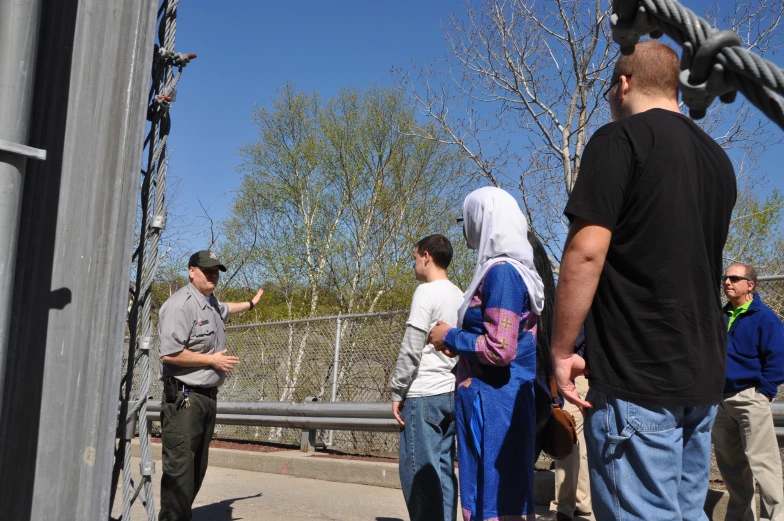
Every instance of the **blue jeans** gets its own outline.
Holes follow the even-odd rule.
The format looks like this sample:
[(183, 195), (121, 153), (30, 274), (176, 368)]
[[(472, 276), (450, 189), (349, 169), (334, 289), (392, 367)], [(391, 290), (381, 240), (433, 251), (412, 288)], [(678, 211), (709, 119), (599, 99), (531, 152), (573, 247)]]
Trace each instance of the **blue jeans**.
[(684, 521), (708, 521), (703, 509), (708, 490), (710, 463), (711, 431), (718, 406), (669, 407), (639, 404), (611, 397), (592, 388), (588, 391), (587, 400), (594, 405), (588, 412), (584, 428), (588, 457), (593, 508), (597, 520)]
[(399, 469), (401, 484), (411, 521), (455, 521), (457, 511), (457, 480), (454, 469), (455, 453), (455, 443), (454, 394), (451, 392), (434, 396), (406, 398), (403, 405), (402, 416), (405, 425), (400, 432), (400, 452)]

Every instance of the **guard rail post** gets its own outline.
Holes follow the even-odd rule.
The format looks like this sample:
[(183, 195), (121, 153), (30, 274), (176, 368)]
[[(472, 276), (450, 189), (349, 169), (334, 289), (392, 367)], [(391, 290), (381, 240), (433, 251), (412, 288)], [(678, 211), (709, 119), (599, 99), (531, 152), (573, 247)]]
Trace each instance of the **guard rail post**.
[[(314, 427), (310, 429), (303, 429), (301, 435), (300, 450), (305, 453), (310, 452), (314, 452), (317, 446), (317, 431)], [(318, 401), (316, 397), (309, 396), (305, 398), (304, 403), (312, 403)]]

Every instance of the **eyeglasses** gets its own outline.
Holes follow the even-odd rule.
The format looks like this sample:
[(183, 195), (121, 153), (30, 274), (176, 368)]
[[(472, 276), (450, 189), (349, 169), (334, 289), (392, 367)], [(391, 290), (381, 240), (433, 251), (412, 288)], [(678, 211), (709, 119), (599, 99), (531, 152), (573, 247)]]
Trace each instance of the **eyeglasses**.
[(612, 83), (608, 89), (602, 95), (605, 101), (609, 101), (609, 100), (608, 96), (611, 90), (620, 82), (620, 77), (624, 75), (627, 79), (627, 80), (631, 78), (632, 76), (631, 74), (625, 75), (627, 74), (621, 74), (616, 81)]
[(722, 283), (723, 284), (726, 279), (729, 279), (731, 283), (735, 284), (736, 283), (740, 282), (742, 280), (749, 281), (750, 279), (743, 277), (735, 275), (725, 275), (720, 278), (720, 283)]
[(456, 219), (457, 224), (463, 225), (461, 224), (464, 222), (464, 218), (462, 217)]

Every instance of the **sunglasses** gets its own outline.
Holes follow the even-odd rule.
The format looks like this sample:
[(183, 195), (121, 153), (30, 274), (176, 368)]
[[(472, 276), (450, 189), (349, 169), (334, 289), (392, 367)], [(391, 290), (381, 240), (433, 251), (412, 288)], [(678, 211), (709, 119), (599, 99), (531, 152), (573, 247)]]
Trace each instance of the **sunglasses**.
[(626, 75), (624, 75), (626, 74), (620, 75), (618, 79), (610, 85), (610, 87), (603, 93), (602, 97), (603, 97), (605, 101), (609, 101), (609, 100), (608, 96), (611, 90), (620, 82), (620, 76), (624, 76), (628, 79), (627, 80), (631, 78), (633, 76), (630, 74)]
[(729, 279), (732, 284), (737, 283), (743, 280), (747, 281), (751, 280), (745, 277), (744, 277), (733, 275), (725, 275), (720, 278), (720, 283), (722, 283), (723, 284), (726, 279)]
[(464, 222), (464, 218), (462, 217), (456, 219), (457, 224), (462, 224)]

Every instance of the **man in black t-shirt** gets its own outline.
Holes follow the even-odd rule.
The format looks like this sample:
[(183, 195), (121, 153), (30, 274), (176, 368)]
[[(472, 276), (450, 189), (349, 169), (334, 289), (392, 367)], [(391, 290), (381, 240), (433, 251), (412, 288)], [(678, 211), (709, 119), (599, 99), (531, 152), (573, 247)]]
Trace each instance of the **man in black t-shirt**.
[[(594, 134), (583, 152), (578, 178), (564, 212), (571, 222), (562, 260), (556, 305), (553, 347), (557, 384), (566, 399), (584, 408), (587, 415), (585, 429), (594, 512), (597, 519), (667, 521), (707, 519), (703, 511), (709, 477), (710, 431), (723, 390), (726, 358), (726, 334), (720, 306), (719, 279), (722, 272), (722, 253), (737, 192), (733, 167), (725, 152), (693, 122), (679, 112), (677, 99), (678, 57), (669, 47), (653, 41), (637, 44), (634, 54), (618, 59), (607, 94), (613, 120)], [(587, 371), (592, 388), (584, 401), (577, 395), (572, 379)], [(573, 344), (584, 321), (586, 338), (585, 362), (573, 354)]]

